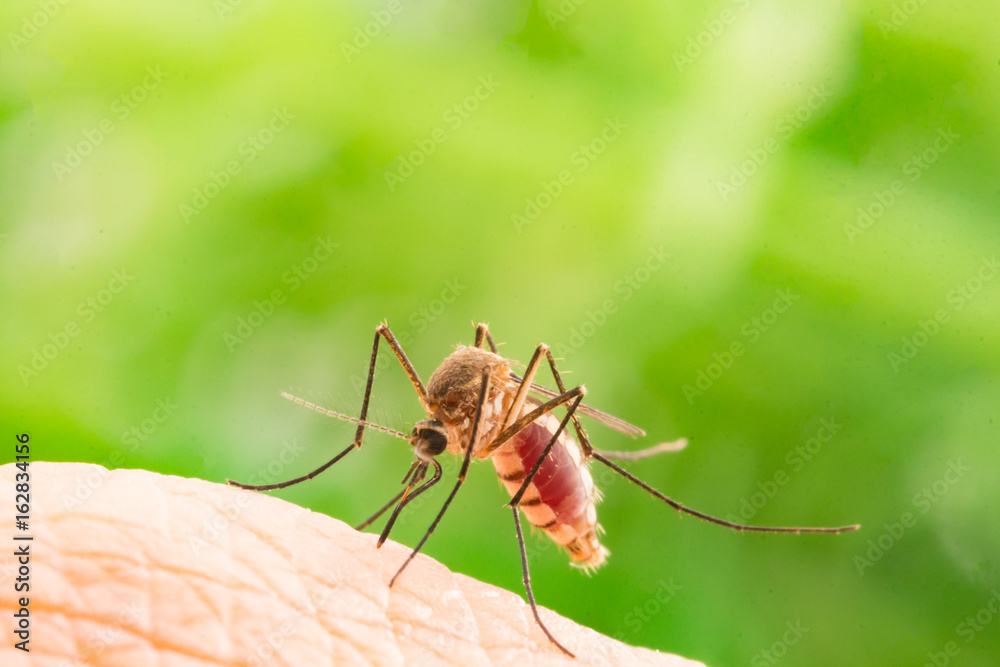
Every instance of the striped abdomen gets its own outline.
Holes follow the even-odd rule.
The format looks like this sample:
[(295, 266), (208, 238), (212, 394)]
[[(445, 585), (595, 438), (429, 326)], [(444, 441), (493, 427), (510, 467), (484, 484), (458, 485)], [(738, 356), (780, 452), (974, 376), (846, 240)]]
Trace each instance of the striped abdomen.
[[(578, 443), (564, 430), (523, 496), (519, 505), (531, 524), (544, 530), (551, 539), (568, 550), (575, 565), (589, 569), (603, 565), (608, 553), (598, 540), (594, 484)], [(526, 476), (541, 455), (559, 425), (560, 419), (550, 413), (543, 416), (525, 428), (498, 449), (492, 456), (498, 475), (511, 496), (517, 492)], [(526, 412), (535, 406), (526, 405)]]

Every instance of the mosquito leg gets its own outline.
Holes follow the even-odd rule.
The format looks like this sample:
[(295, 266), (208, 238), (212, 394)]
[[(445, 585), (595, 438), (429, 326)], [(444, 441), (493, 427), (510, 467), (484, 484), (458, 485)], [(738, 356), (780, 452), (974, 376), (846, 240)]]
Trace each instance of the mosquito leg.
[(477, 324), (477, 327), (474, 347), (482, 348), (484, 340), (488, 343), (490, 349), (495, 355), (497, 352), (497, 348), (489, 331), (488, 325), (484, 323)]
[[(642, 450), (631, 452), (609, 452), (597, 450), (593, 447), (586, 432), (581, 423), (574, 407), (571, 419), (585, 455), (589, 456), (591, 452), (598, 451), (606, 457), (621, 460), (636, 460), (649, 457), (661, 453), (678, 451), (686, 447), (687, 441), (683, 439), (673, 442), (659, 444)], [(556, 365), (555, 360), (550, 350), (546, 347), (545, 352), (552, 373), (560, 392), (566, 394), (566, 389)]]
[(411, 488), (423, 478), (426, 472), (427, 463), (423, 462), (419, 473), (413, 479), (404, 491), (404, 495), (394, 510), (381, 534), (375, 548), (380, 548), (387, 538), (401, 510), (410, 502), (441, 479), (442, 470), (439, 462), (431, 458), (430, 463), (434, 465), (435, 470), (431, 479), (421, 485), (411, 494), (409, 492)]
[(526, 369), (524, 376), (519, 386), (512, 403), (503, 423), (503, 429), (509, 427), (520, 413), (523, 406), (533, 379), (541, 362), (541, 355), (549, 352), (548, 346), (541, 344), (536, 347), (536, 349)]
[(523, 481), (518, 491), (513, 495), (509, 505), (513, 506), (517, 506), (531, 482), (538, 472), (543, 462), (547, 457), (572, 416), (574, 415), (577, 408), (581, 403), (583, 396), (579, 395), (573, 402), (568, 409), (567, 414), (563, 419), (547, 445)]
[[(387, 323), (381, 323), (377, 329), (377, 334), (385, 338), (390, 347), (399, 361), (418, 394), (422, 403), (426, 405), (427, 399), (426, 390), (415, 369), (396, 338), (389, 328)], [(372, 381), (369, 380), (369, 387)]]
[(661, 453), (676, 452), (683, 449), (688, 445), (687, 440), (683, 438), (673, 442), (665, 442), (642, 450), (634, 451), (624, 451), (620, 452), (616, 451), (593, 450), (610, 459), (625, 460), (637, 460), (653, 456)]
[[(622, 460), (638, 460), (662, 453), (679, 451), (687, 446), (686, 438), (672, 442), (662, 443), (642, 450), (631, 452), (609, 452), (596, 450), (592, 445), (576, 414), (572, 418), (575, 430), (579, 438), (580, 443), (584, 451), (585, 456), (589, 456), (592, 452), (598, 451), (607, 458)], [(565, 392), (565, 388), (551, 352), (546, 357), (560, 392)]]
[(356, 531), (361, 531), (369, 526), (383, 514), (395, 505), (398, 500), (407, 492), (405, 488), (400, 491), (378, 511), (362, 523), (355, 527)]
[(566, 648), (554, 637), (541, 620), (537, 607), (531, 586), (530, 579), (528, 562), (525, 544), (517, 506), (512, 507), (521, 558), (523, 576), (523, 580), (532, 612), (537, 624), (552, 643), (564, 653), (571, 658), (577, 657)]
[(594, 451), (592, 457), (619, 474), (677, 510), (697, 517), (710, 522), (740, 531), (772, 532), (779, 533), (838, 533), (852, 531), (860, 528), (860, 524), (838, 527), (774, 527), (752, 526), (734, 523), (701, 512), (687, 507), (661, 493), (624, 469), (613, 463), (599, 453)]
[(466, 477), (471, 460), (472, 454), (481, 424), (483, 408), (492, 375), (492, 368), (487, 368), (484, 372), (474, 417), (472, 430), (463, 461), (455, 486), (434, 520), (423, 537), (391, 579), (389, 584), (390, 588), (409, 564), (417, 555), (438, 524), (462, 485)]
[[(407, 493), (408, 489), (406, 486), (374, 514), (361, 524), (354, 529), (360, 531), (370, 525), (389, 509)], [(414, 483), (420, 482), (426, 474), (426, 466), (420, 468), (420, 461), (415, 461), (401, 482), (401, 484), (406, 485), (412, 475), (416, 470), (419, 477), (414, 478)]]
[(488, 445), (481, 450), (480, 457), (484, 458), (494, 451), (532, 422), (556, 408), (586, 394), (586, 390), (582, 385), (558, 395), (520, 418), (504, 430)]
[[(582, 426), (578, 417), (574, 414), (572, 417), (573, 424), (585, 457), (589, 455), (594, 449), (585, 430)], [(560, 392), (565, 393), (566, 389), (562, 381), (561, 376), (556, 366), (555, 360), (551, 352), (547, 350), (546, 355), (552, 373)]]
[(327, 462), (309, 473), (287, 481), (273, 484), (253, 485), (227, 480), (227, 484), (248, 490), (263, 491), (280, 489), (312, 479), (332, 466), (352, 451), (361, 447), (363, 439), (375, 372), (380, 338), (384, 337), (399, 360), (418, 393), (422, 403), (426, 404), (426, 391), (416, 372), (386, 323), (378, 325), (374, 339), (365, 391), (358, 426), (354, 440), (350, 445)]

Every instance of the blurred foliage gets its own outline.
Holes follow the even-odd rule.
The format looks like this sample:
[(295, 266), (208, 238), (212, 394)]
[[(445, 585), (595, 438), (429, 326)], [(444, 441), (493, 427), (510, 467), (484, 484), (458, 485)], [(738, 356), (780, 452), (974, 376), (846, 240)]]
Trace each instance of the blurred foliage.
[[(541, 536), (532, 537), (533, 580), (540, 603), (609, 635), (715, 664), (892, 665), (994, 663), (1000, 651), (997, 613), (1000, 495), (997, 408), (1000, 403), (1000, 281), (997, 277), (1000, 141), (996, 3), (626, 3), (265, 2), (127, 2), (6, 2), (2, 16), (0, 143), (3, 432), (31, 432), (36, 458), (141, 468), (212, 480), (293, 477), (350, 442), (352, 428), (281, 400), (283, 389), (343, 412), (356, 412), (375, 325), (387, 319), (425, 380), (456, 343), (470, 343), (475, 321), (488, 321), (505, 354), (524, 363), (539, 340), (554, 346), (571, 381), (588, 384), (588, 402), (646, 428), (648, 444), (687, 435), (688, 450), (629, 466), (656, 487), (703, 511), (774, 525), (864, 524), (860, 532), (831, 537), (740, 534), (683, 517), (603, 470), (594, 473), (607, 498), (599, 509), (612, 559), (594, 578), (580, 577)], [(489, 463), (480, 463), (425, 551), (455, 570), (521, 593), (513, 528)], [(371, 434), (364, 448), (315, 481), (278, 495), (355, 524), (394, 493), (412, 455), (388, 436)], [(406, 430), (422, 411), (394, 361), (377, 375), (372, 414), (388, 425)], [(447, 491), (440, 487), (399, 526), (393, 538), (414, 545)], [(641, 445), (596, 424), (590, 431), (598, 448), (622, 449)]]

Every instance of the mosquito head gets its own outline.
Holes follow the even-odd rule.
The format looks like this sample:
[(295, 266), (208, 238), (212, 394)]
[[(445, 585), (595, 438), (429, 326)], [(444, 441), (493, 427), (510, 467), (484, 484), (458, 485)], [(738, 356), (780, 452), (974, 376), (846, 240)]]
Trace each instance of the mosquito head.
[(415, 449), (416, 456), (421, 460), (428, 461), (445, 451), (448, 441), (447, 432), (442, 422), (435, 419), (422, 419), (415, 424), (409, 439), (410, 443)]

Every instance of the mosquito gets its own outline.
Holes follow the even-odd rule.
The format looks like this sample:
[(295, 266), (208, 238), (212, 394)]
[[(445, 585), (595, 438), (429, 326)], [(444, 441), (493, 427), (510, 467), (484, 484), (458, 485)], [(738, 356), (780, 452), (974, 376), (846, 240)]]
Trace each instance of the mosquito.
[[(572, 564), (589, 572), (604, 564), (610, 552), (600, 543), (596, 504), (600, 497), (588, 468), (592, 458), (679, 511), (734, 530), (782, 533), (839, 533), (859, 529), (859, 525), (836, 527), (769, 527), (738, 524), (697, 511), (671, 499), (611, 460), (635, 460), (683, 448), (687, 441), (679, 440), (632, 452), (614, 452), (595, 450), (578, 417), (584, 415), (631, 437), (645, 436), (643, 429), (582, 403), (587, 390), (581, 385), (567, 391), (548, 345), (538, 344), (521, 377), (512, 371), (513, 361), (500, 356), (487, 324), (478, 324), (473, 347), (460, 346), (436, 369), (425, 386), (386, 322), (376, 329), (360, 416), (350, 417), (283, 393), (285, 397), (317, 411), (358, 425), (353, 442), (329, 461), (305, 475), (277, 484), (252, 485), (226, 480), (231, 486), (258, 491), (280, 489), (312, 479), (361, 446), (366, 428), (376, 429), (409, 441), (416, 458), (402, 481), (402, 490), (357, 529), (364, 529), (393, 508), (376, 546), (383, 545), (402, 509), (442, 479), (442, 468), (436, 457), (446, 451), (463, 457), (456, 483), (427, 531), (389, 582), (390, 588), (424, 546), (465, 481), (473, 457), (492, 460), (498, 476), (509, 494), (521, 559), (523, 582), (535, 621), (550, 641), (567, 656), (576, 656), (553, 636), (541, 619), (532, 589), (519, 509), (529, 522), (567, 551)], [(410, 435), (366, 421), (380, 344), (384, 338), (410, 380), (428, 416), (415, 423)], [(533, 382), (544, 358), (559, 390), (556, 392)], [(560, 420), (554, 411), (565, 405), (565, 414)], [(576, 440), (566, 429), (571, 422)]]

